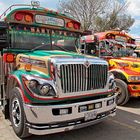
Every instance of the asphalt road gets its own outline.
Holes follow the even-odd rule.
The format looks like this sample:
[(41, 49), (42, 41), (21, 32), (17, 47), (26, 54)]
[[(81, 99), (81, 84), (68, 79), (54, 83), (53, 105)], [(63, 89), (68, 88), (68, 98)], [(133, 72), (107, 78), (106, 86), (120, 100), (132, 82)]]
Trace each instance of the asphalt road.
[[(140, 140), (140, 98), (136, 99), (131, 99), (128, 104), (124, 107), (118, 107), (117, 111), (117, 115), (114, 117), (110, 117), (104, 121), (98, 124), (77, 130), (70, 131), (68, 132), (55, 134), (51, 135), (41, 136), (32, 136), (25, 140)], [(3, 119), (2, 114), (0, 114), (0, 140), (19, 140), (19, 139), (14, 133), (12, 129), (9, 121)]]

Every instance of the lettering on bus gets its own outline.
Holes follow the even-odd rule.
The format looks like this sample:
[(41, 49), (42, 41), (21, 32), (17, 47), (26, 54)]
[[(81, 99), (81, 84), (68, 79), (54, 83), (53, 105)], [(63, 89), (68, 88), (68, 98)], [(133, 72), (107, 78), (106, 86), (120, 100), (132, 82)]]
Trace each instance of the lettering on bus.
[(36, 23), (39, 23), (48, 25), (52, 25), (57, 26), (64, 27), (64, 20), (62, 19), (53, 17), (41, 15), (36, 15), (35, 18)]

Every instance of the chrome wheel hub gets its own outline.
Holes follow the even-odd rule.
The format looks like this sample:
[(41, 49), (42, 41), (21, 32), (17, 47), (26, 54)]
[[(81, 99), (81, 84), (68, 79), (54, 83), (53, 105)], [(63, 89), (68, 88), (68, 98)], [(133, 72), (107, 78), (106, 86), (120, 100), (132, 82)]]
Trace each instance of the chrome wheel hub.
[(20, 125), (21, 121), (21, 108), (19, 102), (17, 98), (14, 98), (13, 102), (12, 103), (12, 117), (14, 125), (17, 127)]
[(120, 87), (116, 86), (115, 90), (117, 94), (117, 99), (119, 99), (121, 97), (122, 93), (122, 91)]

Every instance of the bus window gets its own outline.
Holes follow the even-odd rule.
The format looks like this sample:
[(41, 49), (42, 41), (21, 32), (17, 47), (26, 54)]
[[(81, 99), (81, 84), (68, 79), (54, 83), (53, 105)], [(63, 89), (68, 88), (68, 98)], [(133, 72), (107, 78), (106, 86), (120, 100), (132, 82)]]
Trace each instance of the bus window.
[(14, 31), (9, 32), (11, 33), (11, 47), (17, 49), (24, 49), (28, 50), (32, 49), (37, 46), (44, 44), (50, 44), (50, 38), (49, 34), (36, 33), (32, 33), (28, 31), (27, 32), (21, 31), (22, 32), (16, 31), (12, 30)]
[(0, 50), (4, 48), (8, 47), (8, 42), (6, 29), (4, 28), (0, 28)]
[(97, 47), (96, 48), (96, 43), (95, 42), (93, 43), (87, 43), (86, 46), (86, 54), (88, 54), (91, 55), (89, 54), (96, 55)]

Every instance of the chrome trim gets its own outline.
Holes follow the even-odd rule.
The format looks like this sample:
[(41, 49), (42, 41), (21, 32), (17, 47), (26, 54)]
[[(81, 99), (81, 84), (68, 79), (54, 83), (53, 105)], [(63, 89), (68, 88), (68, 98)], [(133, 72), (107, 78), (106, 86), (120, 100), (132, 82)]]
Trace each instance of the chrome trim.
[(102, 118), (99, 118), (98, 120), (98, 118), (95, 120), (83, 123), (80, 122), (80, 121), (75, 124), (73, 123), (68, 124), (71, 126), (68, 126), (64, 127), (49, 129), (47, 129), (47, 127), (42, 130), (40, 130), (40, 127), (38, 127), (34, 126), (34, 128), (30, 128), (33, 126), (29, 125), (28, 124), (29, 129), (29, 133), (37, 135), (54, 134), (53, 133), (63, 132), (73, 130), (78, 129), (89, 126), (96, 124), (104, 120), (109, 116), (113, 116), (117, 113), (114, 112), (113, 113), (107, 116), (102, 116)]
[[(107, 65), (93, 64), (89, 65), (89, 67), (87, 67), (83, 64), (61, 64), (60, 67), (60, 87), (62, 88), (62, 92), (65, 94), (66, 93), (79, 92), (84, 91), (88, 91), (98, 89), (104, 89), (107, 83), (108, 75), (107, 77), (108, 69)], [(83, 83), (83, 85), (82, 89), (78, 87), (80, 87), (80, 83)], [(79, 81), (82, 79), (84, 81)], [(82, 71), (84, 72), (79, 72)], [(78, 69), (79, 68), (81, 69)], [(80, 77), (82, 78), (79, 78)]]
[[(57, 105), (40, 105), (34, 105), (24, 104), (24, 109), (27, 120), (27, 122), (31, 123), (32, 124), (45, 124), (49, 123), (60, 122), (65, 121), (72, 120), (84, 117), (84, 113), (86, 112), (79, 112), (79, 106), (85, 105), (88, 104), (92, 104), (100, 102), (102, 102), (102, 107), (98, 109), (93, 109), (99, 114), (103, 112), (105, 112), (111, 110), (116, 107), (116, 103), (115, 102), (114, 103), (108, 106), (107, 103), (107, 101), (113, 99), (114, 97), (114, 101), (115, 101), (116, 97), (116, 95), (112, 95), (114, 96), (104, 98), (102, 99), (96, 99), (96, 100), (80, 102), (68, 104), (64, 104), (62, 105), (58, 103)], [(63, 108), (71, 108), (72, 110), (73, 111), (69, 114), (61, 115), (53, 115), (52, 110), (55, 109), (61, 109)]]
[[(57, 95), (60, 99), (60, 97), (64, 98), (62, 97), (76, 96), (74, 97), (78, 96), (90, 94), (105, 92), (109, 92), (109, 87), (107, 82), (106, 85), (104, 88), (97, 89), (85, 90), (86, 88), (86, 78), (84, 78), (86, 75), (86, 69), (82, 68), (84, 67), (85, 60), (86, 61), (88, 60), (90, 65), (104, 65), (108, 67), (108, 65), (107, 61), (105, 61), (96, 57), (93, 57), (85, 55), (83, 57), (81, 54), (81, 57), (75, 57), (75, 58), (71, 56), (68, 57), (64, 56), (64, 58), (57, 56), (51, 58), (51, 63), (53, 63), (55, 67), (55, 80), (56, 78), (55, 84), (57, 92)], [(78, 75), (77, 79), (73, 79), (73, 80), (69, 78), (68, 77), (65, 81), (61, 82), (60, 73), (60, 67), (65, 65), (65, 66), (69, 65), (69, 76), (73, 76), (73, 69), (74, 69), (73, 65), (76, 65), (79, 70), (78, 71), (77, 75)], [(71, 92), (74, 88), (75, 91), (76, 89), (74, 83), (75, 81), (74, 80), (82, 81), (77, 83), (79, 84), (76, 86), (80, 85), (81, 86), (77, 88), (80, 91)], [(70, 92), (67, 92), (65, 95), (63, 88), (61, 87), (65, 85), (66, 86), (66, 90), (68, 89)], [(66, 75), (64, 75), (65, 67), (63, 67), (62, 78), (63, 79), (65, 79), (66, 77)], [(67, 81), (69, 82), (68, 87), (67, 85)], [(95, 82), (91, 84), (98, 84)], [(109, 78), (108, 74), (107, 73), (107, 78)], [(83, 77), (79, 76), (81, 75), (85, 76)], [(71, 85), (73, 82), (73, 86), (71, 86)], [(96, 75), (98, 74), (96, 71)], [(81, 58), (82, 57), (84, 58)]]
[[(33, 76), (29, 75), (23, 74), (25, 75), (21, 75), (24, 77), (28, 80), (37, 80), (40, 84), (44, 85), (42, 84), (47, 84), (47, 83), (51, 85), (53, 88), (55, 92), (56, 96), (55, 97), (57, 97), (58, 96), (57, 87), (55, 83), (55, 81), (51, 80), (47, 79), (49, 80), (45, 79), (41, 78), (42, 77), (38, 77), (31, 75)], [(52, 96), (41, 96), (35, 93), (31, 93), (35, 95), (33, 96), (36, 96), (42, 98), (49, 98), (47, 99), (51, 98), (49, 99), (55, 98), (53, 97), (55, 96), (50, 97)], [(28, 88), (28, 87), (27, 86), (27, 88)], [(30, 92), (31, 92), (31, 91), (30, 90)]]

